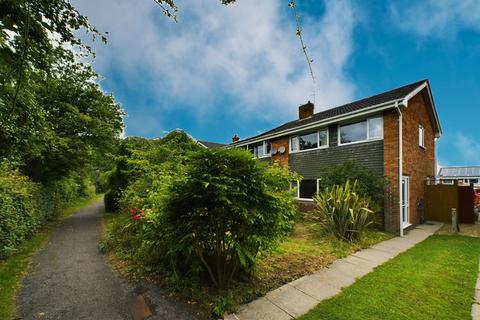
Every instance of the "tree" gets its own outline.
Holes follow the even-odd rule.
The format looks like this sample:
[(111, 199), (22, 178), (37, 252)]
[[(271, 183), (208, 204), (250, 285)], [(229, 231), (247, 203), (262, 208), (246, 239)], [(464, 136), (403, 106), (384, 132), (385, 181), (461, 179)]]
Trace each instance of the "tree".
[(0, 140), (2, 144), (0, 151), (0, 158), (14, 163), (35, 180), (47, 183), (65, 176), (76, 170), (80, 170), (92, 162), (101, 159), (100, 155), (112, 150), (123, 127), (122, 112), (112, 96), (104, 93), (96, 82), (98, 76), (88, 64), (83, 63), (80, 57), (93, 54), (89, 46), (83, 44), (74, 32), (81, 30), (106, 40), (67, 0), (5, 0), (0, 3)]

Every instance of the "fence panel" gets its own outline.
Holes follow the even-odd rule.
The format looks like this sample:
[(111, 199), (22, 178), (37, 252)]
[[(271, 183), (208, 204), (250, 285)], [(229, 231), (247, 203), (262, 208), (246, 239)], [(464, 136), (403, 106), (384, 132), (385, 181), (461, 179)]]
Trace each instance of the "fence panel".
[(427, 220), (449, 222), (451, 221), (451, 208), (458, 208), (458, 203), (457, 186), (453, 185), (425, 185), (425, 219)]
[(473, 188), (469, 186), (458, 186), (458, 199), (459, 223), (471, 224), (475, 223), (474, 209), (475, 195)]

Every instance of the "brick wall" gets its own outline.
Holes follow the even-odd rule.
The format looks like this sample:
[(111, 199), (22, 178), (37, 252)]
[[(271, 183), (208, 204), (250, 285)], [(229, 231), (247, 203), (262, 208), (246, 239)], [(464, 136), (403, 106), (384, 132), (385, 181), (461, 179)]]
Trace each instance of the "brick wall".
[(400, 230), (399, 205), (399, 191), (398, 168), (398, 119), (398, 115), (396, 110), (388, 110), (384, 112), (383, 122), (384, 124), (384, 175), (388, 182), (385, 194), (384, 219), (385, 230), (398, 234)]
[(278, 138), (272, 140), (272, 148), (277, 148), (277, 149), (282, 146), (285, 148), (285, 152), (282, 154), (278, 153), (274, 155), (272, 155), (272, 161), (276, 161), (280, 163), (280, 165), (284, 166), (288, 166), (289, 164), (289, 138), (290, 137), (287, 136)]
[[(435, 177), (435, 149), (434, 130), (428, 112), (426, 100), (423, 93), (419, 93), (409, 101), (408, 108), (402, 110), (404, 119), (403, 126), (403, 174), (410, 177), (410, 223), (415, 224), (420, 223), (420, 219), (421, 211), (417, 210), (419, 203), (424, 201), (424, 184), (426, 177)], [(425, 130), (425, 148), (419, 147), (419, 124), (423, 126)]]
[[(424, 95), (425, 90), (410, 100), (407, 108), (402, 108), (403, 122), (403, 175), (410, 177), (410, 223), (417, 225), (420, 221), (421, 210), (418, 210), (420, 203), (424, 201), (424, 182), (427, 177), (433, 177), (435, 174), (435, 149), (434, 132), (427, 108), (427, 104)], [(389, 182), (386, 192), (385, 211), (385, 230), (399, 234), (400, 228), (399, 197), (398, 158), (398, 116), (396, 110), (389, 110), (384, 112), (384, 172), (385, 176)], [(419, 147), (419, 124), (425, 128), (425, 148)]]

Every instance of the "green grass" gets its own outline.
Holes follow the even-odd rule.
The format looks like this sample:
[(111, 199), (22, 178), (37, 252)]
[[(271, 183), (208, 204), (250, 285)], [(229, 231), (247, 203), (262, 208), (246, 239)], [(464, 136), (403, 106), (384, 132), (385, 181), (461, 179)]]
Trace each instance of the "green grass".
[(42, 228), (38, 233), (21, 245), (16, 253), (6, 259), (0, 262), (0, 319), (10, 320), (15, 318), (16, 311), (15, 298), (20, 288), (21, 280), (28, 270), (33, 256), (47, 241), (51, 233), (62, 219), (71, 215), (80, 209), (100, 199), (101, 195), (90, 199), (82, 200), (66, 209), (62, 210), (59, 220), (51, 223)]
[(458, 319), (470, 319), (471, 306), (473, 302), (474, 289), (478, 273), (478, 267), (480, 252), (480, 238), (457, 236), (450, 236), (434, 235), (411, 249), (386, 263), (361, 279), (338, 295), (321, 303), (300, 320), (363, 319), (437, 319), (453, 320)]

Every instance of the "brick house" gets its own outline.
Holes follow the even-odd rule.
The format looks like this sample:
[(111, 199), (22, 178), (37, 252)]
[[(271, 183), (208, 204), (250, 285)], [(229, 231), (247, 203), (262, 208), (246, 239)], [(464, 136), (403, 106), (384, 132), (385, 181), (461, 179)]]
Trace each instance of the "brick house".
[(323, 168), (349, 160), (358, 162), (389, 181), (383, 216), (385, 230), (401, 235), (405, 229), (420, 222), (424, 195), (424, 180), (435, 177), (436, 171), (436, 141), (441, 135), (441, 129), (428, 80), (423, 80), (379, 94), (314, 114), (314, 105), (310, 102), (299, 107), (299, 116), (297, 120), (291, 121), (259, 135), (241, 140), (235, 135), (231, 146), (248, 148), (259, 158), (278, 162), (303, 176), (297, 196), (301, 210), (307, 210), (313, 207), (312, 197), (318, 190)]

